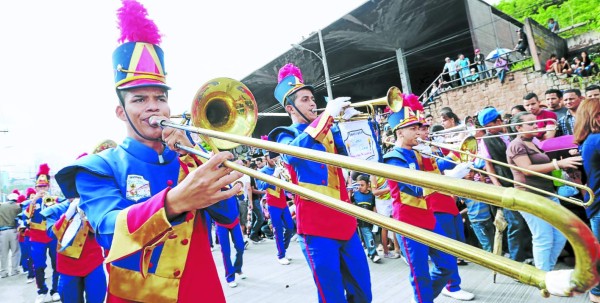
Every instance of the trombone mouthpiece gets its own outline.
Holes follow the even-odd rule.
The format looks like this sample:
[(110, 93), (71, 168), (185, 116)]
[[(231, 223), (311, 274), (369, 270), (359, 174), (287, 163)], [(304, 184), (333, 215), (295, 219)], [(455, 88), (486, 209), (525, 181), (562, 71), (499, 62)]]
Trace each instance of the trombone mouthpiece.
[(160, 127), (161, 126), (161, 122), (165, 119), (162, 119), (156, 116), (153, 116), (149, 118), (149, 124), (152, 126), (156, 127)]

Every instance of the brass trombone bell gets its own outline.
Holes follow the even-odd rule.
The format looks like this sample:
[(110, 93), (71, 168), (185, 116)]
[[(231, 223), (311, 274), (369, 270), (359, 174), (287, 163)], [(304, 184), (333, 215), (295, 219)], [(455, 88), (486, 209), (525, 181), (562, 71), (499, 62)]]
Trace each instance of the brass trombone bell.
[[(197, 92), (194, 98), (191, 110), (191, 121), (193, 125), (201, 128), (212, 129), (221, 132), (246, 136), (251, 136), (256, 125), (257, 119), (257, 105), (254, 97), (250, 90), (241, 82), (230, 78), (215, 78), (205, 83)], [(212, 145), (218, 149), (228, 150), (236, 147), (240, 144), (229, 141), (211, 138)]]
[(393, 112), (397, 112), (401, 110), (404, 101), (402, 96), (401, 91), (398, 87), (393, 86), (388, 89), (387, 96), (371, 100), (357, 102), (350, 105), (352, 107), (360, 107), (367, 106), (372, 108), (373, 106), (382, 105), (388, 106)]
[[(385, 97), (369, 100), (352, 103), (348, 106), (356, 108), (357, 107), (362, 107), (366, 106), (370, 108), (374, 114), (373, 106), (381, 105), (388, 106), (394, 113), (402, 109), (403, 103), (403, 99), (400, 88), (393, 86), (389, 88), (387, 93)], [(324, 107), (319, 109), (314, 109), (317, 111), (325, 111)]]

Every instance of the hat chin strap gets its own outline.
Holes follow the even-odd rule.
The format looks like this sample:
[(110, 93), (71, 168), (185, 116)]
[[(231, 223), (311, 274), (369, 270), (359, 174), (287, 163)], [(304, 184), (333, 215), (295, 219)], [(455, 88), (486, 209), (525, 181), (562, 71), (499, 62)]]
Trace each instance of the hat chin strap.
[(127, 112), (125, 105), (124, 100), (122, 99), (120, 94), (118, 94), (120, 102), (122, 106), (128, 122), (137, 135), (144, 139), (149, 141), (153, 141), (157, 142), (162, 141), (162, 138), (161, 137), (157, 138), (151, 138), (147, 137), (140, 133), (137, 129), (133, 124)]
[(309, 119), (298, 109), (293, 101), (289, 100), (288, 99), (288, 103), (293, 106), (293, 107), (298, 113), (306, 122), (307, 124), (312, 122), (313, 121), (309, 121)]

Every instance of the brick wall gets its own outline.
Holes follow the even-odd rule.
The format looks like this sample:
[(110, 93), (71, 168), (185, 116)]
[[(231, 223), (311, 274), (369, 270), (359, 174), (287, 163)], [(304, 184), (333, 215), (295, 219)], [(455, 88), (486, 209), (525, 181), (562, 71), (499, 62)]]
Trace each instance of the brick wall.
[(482, 109), (486, 106), (493, 106), (500, 110), (504, 110), (505, 113), (509, 111), (512, 106), (523, 103), (523, 97), (530, 92), (534, 92), (539, 96), (541, 101), (544, 102), (544, 93), (547, 89), (556, 88), (563, 90), (571, 88), (570, 79), (559, 79), (553, 74), (548, 75), (538, 72), (534, 72), (532, 67), (524, 70), (507, 73), (504, 85), (499, 83), (501, 82), (496, 77), (477, 82), (477, 83), (447, 91), (438, 96), (435, 102), (425, 110), (434, 116), (437, 124), (439, 120), (438, 112), (441, 108), (448, 106), (462, 119), (467, 115), (472, 116), (478, 111)]

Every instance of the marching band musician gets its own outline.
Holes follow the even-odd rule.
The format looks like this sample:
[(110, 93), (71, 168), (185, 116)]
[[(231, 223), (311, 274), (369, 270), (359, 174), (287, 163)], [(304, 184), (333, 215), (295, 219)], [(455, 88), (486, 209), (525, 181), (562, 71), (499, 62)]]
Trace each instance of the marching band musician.
[[(291, 238), (294, 232), (294, 224), (287, 203), (287, 198), (283, 189), (267, 183), (261, 180), (256, 180), (258, 188), (265, 191), (266, 201), (272, 224), (276, 243), (278, 262), (282, 265), (286, 265), (290, 264), (290, 258), (286, 258), (286, 251), (289, 246)], [(269, 151), (265, 156), (266, 165), (259, 171), (277, 178), (285, 178), (285, 172), (283, 167), (276, 165), (276, 161), (279, 159), (279, 155)]]
[[(31, 249), (31, 256), (35, 273), (35, 278), (38, 291), (38, 295), (35, 301), (37, 303), (55, 301), (61, 300), (58, 290), (58, 273), (56, 270), (56, 251), (57, 241), (49, 237), (46, 232), (47, 221), (41, 214), (43, 210), (56, 204), (64, 201), (65, 199), (49, 195), (49, 183), (50, 177), (49, 173), (50, 169), (46, 163), (40, 165), (39, 170), (36, 176), (35, 190), (37, 192), (26, 209), (25, 214), (29, 222), (29, 233)], [(50, 290), (50, 298), (48, 298), (48, 288), (45, 282), (45, 271), (47, 260), (47, 253), (50, 257), (52, 269), (52, 287)]]
[[(70, 199), (45, 209), (41, 214), (47, 221), (47, 232), (50, 237), (57, 241), (57, 253), (56, 268), (59, 273), (58, 290), (63, 303), (76, 303), (85, 302), (89, 303), (104, 302), (106, 294), (106, 277), (103, 265), (105, 254), (102, 248), (95, 239), (94, 232), (83, 211), (78, 208), (80, 199)], [(94, 155), (106, 149), (116, 147), (116, 143), (111, 140), (105, 140), (94, 149)], [(88, 153), (84, 153), (77, 158), (85, 157)]]
[(27, 222), (28, 220), (26, 214), (28, 207), (36, 193), (35, 188), (29, 187), (23, 197), (19, 197), (21, 201), (20, 204), (22, 210), (17, 218), (18, 224), (17, 228), (19, 232), (19, 243), (21, 247), (21, 264), (25, 272), (27, 272), (27, 283), (33, 283), (35, 280), (35, 271), (33, 265), (33, 261), (31, 257), (31, 245), (29, 233), (29, 226)]
[[(103, 251), (95, 239), (89, 224), (85, 219), (81, 219), (82, 213), (78, 212), (77, 207), (80, 199), (70, 199), (45, 209), (42, 213), (47, 222), (48, 234), (55, 241), (60, 241), (57, 245), (56, 270), (59, 274), (58, 285), (58, 292), (63, 303), (98, 302), (103, 302), (106, 294), (106, 278), (102, 264), (104, 259)], [(64, 243), (65, 232), (70, 225), (76, 226), (74, 222), (79, 222), (80, 226), (70, 243)]]
[[(429, 247), (426, 245), (398, 234), (398, 241), (411, 269), (410, 276), (414, 295), (411, 302), (432, 303), (434, 298), (438, 296), (447, 283), (451, 279), (452, 269), (456, 267), (456, 258), (450, 255)], [(396, 138), (396, 145), (393, 150), (384, 155), (384, 163), (415, 170), (425, 170), (424, 160), (421, 154), (412, 148), (418, 145), (419, 128), (421, 123), (409, 106), (404, 106), (401, 110), (391, 115), (388, 120)], [(428, 194), (427, 190), (420, 187), (391, 180), (387, 180), (394, 203), (394, 218), (402, 222), (433, 231), (439, 234), (444, 234), (440, 227), (436, 223), (433, 209), (426, 199)], [(435, 163), (441, 172), (452, 165), (449, 161), (440, 160)], [(428, 258), (429, 256), (433, 264), (433, 268), (429, 271)]]
[(113, 302), (226, 302), (208, 242), (208, 233), (201, 209), (232, 196), (240, 190), (239, 185), (227, 190), (221, 189), (242, 176), (221, 165), (225, 160), (233, 157), (229, 152), (218, 153), (201, 166), (195, 167), (189, 156), (179, 157), (175, 144), (193, 146), (183, 131), (167, 128), (163, 129), (154, 123), (156, 119), (168, 119), (170, 112), (162, 49), (158, 45), (160, 37), (154, 21), (147, 19), (147, 10), (135, 0), (124, 0), (119, 12), (122, 44), (113, 52), (113, 67), (119, 104), (116, 108), (116, 116), (126, 124), (127, 138), (115, 148), (81, 158), (73, 164), (62, 169), (56, 177), (67, 198), (80, 198), (79, 207), (84, 211), (100, 245), (111, 251), (105, 261), (110, 264), (107, 300)]
[[(372, 298), (370, 274), (366, 256), (357, 233), (357, 222), (355, 218), (296, 195), (294, 200), (297, 207), (297, 228), (302, 251), (313, 274), (313, 278), (316, 285), (319, 302), (371, 302)], [(328, 102), (326, 109), (321, 115), (317, 115), (312, 86), (303, 84), (302, 74), (299, 68), (292, 64), (287, 64), (279, 70), (278, 83), (274, 93), (276, 98), (290, 116), (293, 122), (292, 126), (275, 128), (269, 135), (270, 140), (289, 145), (334, 153), (344, 153), (341, 136), (332, 129), (334, 117), (345, 112), (344, 108), (350, 104), (347, 97), (337, 98)], [(320, 192), (348, 203), (350, 202), (345, 186), (344, 176), (340, 168), (310, 161), (286, 155), (282, 156), (291, 178), (292, 182), (306, 188)], [(349, 118), (358, 112), (350, 108), (345, 115)]]
[[(434, 192), (424, 197), (428, 205), (434, 213), (436, 226), (434, 230), (442, 235), (458, 241), (465, 242), (464, 227), (461, 215), (455, 201), (454, 197), (440, 192)], [(455, 262), (451, 263), (448, 269), (451, 271), (447, 285), (441, 291), (442, 294), (462, 301), (474, 300), (474, 294), (461, 289), (461, 279), (457, 264), (457, 258), (453, 256)], [(421, 154), (423, 163), (422, 170), (438, 174), (443, 174), (437, 164), (438, 162), (433, 155), (433, 152), (428, 144), (420, 144), (412, 148)], [(411, 105), (421, 123), (420, 129), (420, 138), (424, 140), (429, 140), (429, 124), (424, 118), (424, 110), (416, 95), (412, 94), (404, 97), (405, 102)], [(454, 153), (450, 153), (447, 157), (450, 161), (456, 162), (460, 160)], [(438, 156), (443, 156), (440, 151)], [(442, 160), (444, 164), (448, 162)], [(425, 150), (420, 148), (425, 147)]]

